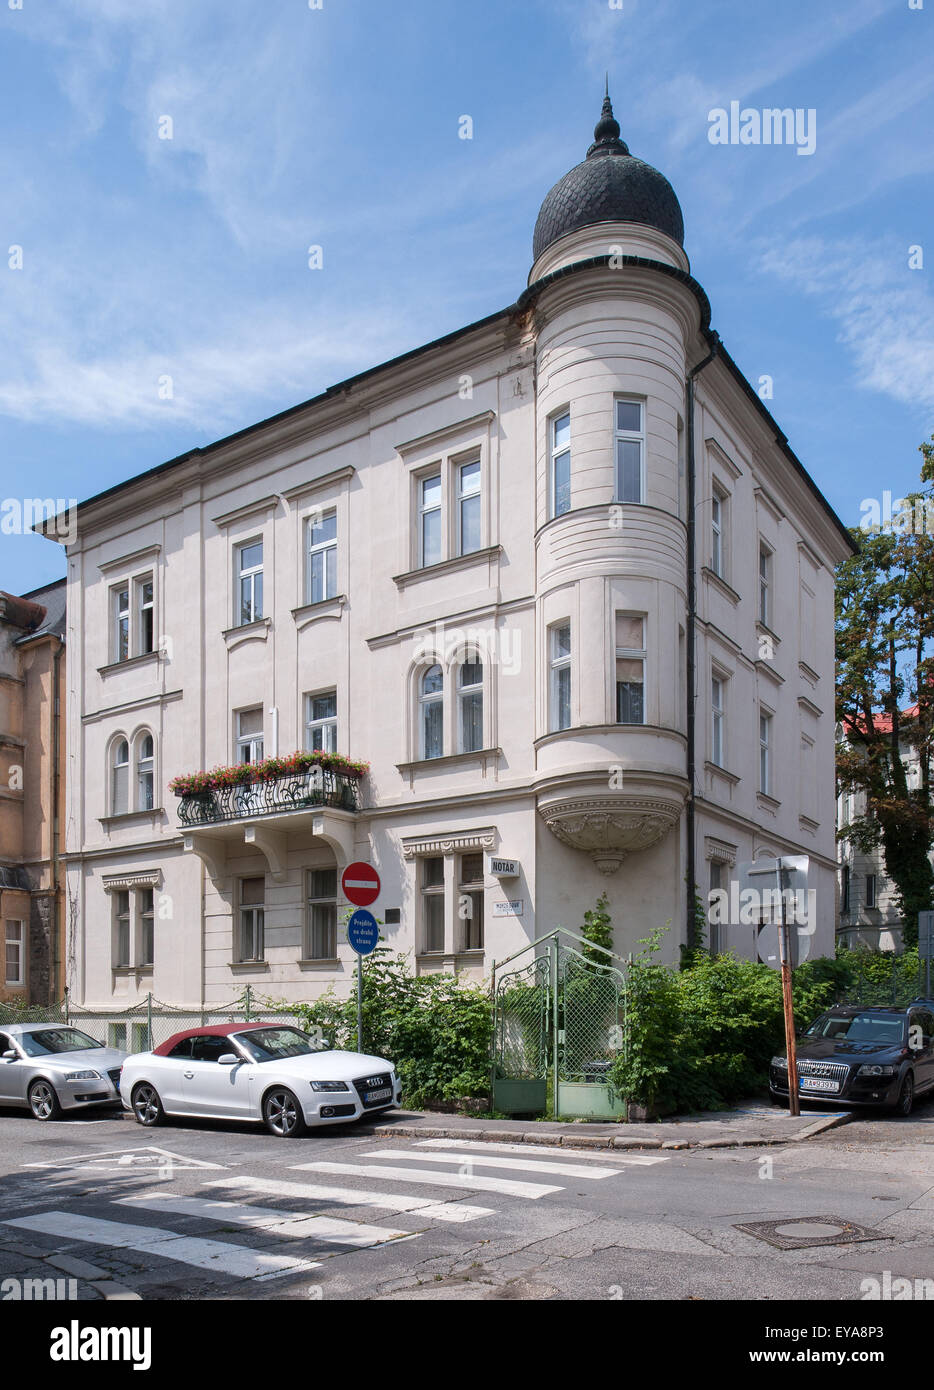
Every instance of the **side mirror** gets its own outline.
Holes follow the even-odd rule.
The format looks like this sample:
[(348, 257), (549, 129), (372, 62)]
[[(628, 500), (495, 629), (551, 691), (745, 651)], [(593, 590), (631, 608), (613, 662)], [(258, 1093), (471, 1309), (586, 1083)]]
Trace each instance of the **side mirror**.
[(223, 1054), (218, 1058), (218, 1064), (222, 1066), (230, 1066), (237, 1065), (242, 1059), (235, 1054), (231, 1053)]
[(5, 1061), (13, 1061), (17, 1060), (17, 1053), (11, 1049), (2, 1053), (2, 1059)]

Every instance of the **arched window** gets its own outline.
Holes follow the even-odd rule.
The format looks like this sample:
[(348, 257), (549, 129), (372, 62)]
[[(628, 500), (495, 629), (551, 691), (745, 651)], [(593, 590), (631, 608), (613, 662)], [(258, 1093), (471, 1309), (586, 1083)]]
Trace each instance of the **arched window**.
[(420, 720), (421, 756), (425, 759), (441, 757), (443, 753), (443, 676), (441, 666), (436, 664), (428, 668), (421, 677), (419, 702), (420, 708)]
[(460, 752), (476, 752), (483, 747), (483, 668), (478, 651), (469, 651), (458, 670), (458, 732)]
[(126, 739), (118, 739), (113, 747), (111, 777), (111, 815), (122, 815), (128, 813), (129, 775), (129, 747)]
[(154, 745), (152, 735), (147, 733), (140, 738), (137, 745), (137, 774), (136, 785), (137, 809), (143, 811), (152, 809), (154, 805)]

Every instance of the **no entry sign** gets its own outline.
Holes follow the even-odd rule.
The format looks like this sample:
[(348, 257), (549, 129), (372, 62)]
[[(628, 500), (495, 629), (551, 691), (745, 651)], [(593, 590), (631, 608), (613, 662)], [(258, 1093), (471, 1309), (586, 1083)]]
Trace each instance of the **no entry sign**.
[(373, 903), (379, 895), (381, 885), (378, 873), (370, 864), (360, 861), (355, 861), (347, 866), (343, 872), (341, 880), (342, 893), (356, 907), (366, 907)]

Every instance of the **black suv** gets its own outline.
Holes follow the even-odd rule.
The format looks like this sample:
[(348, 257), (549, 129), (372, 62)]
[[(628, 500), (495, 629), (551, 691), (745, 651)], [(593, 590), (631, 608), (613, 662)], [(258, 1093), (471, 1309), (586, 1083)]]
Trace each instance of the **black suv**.
[[(905, 1117), (910, 1114), (915, 1096), (934, 1088), (934, 1008), (927, 1000), (901, 1008), (883, 1007), (836, 1006), (820, 1016), (797, 1042), (799, 1095), (809, 1100), (824, 1100), (848, 1105), (889, 1106)], [(775, 1101), (788, 1101), (788, 1059), (777, 1055), (770, 1062), (770, 1092)]]

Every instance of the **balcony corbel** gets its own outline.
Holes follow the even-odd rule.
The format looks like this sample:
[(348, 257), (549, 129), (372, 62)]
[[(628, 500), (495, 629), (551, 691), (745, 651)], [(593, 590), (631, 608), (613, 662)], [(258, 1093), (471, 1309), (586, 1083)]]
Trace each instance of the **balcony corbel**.
[(183, 838), (184, 851), (196, 854), (202, 861), (210, 877), (216, 881), (225, 876), (227, 853), (225, 843), (220, 839), (207, 835), (194, 832), (185, 834)]
[(287, 873), (287, 833), (262, 825), (252, 824), (244, 827), (244, 843), (257, 847), (266, 858), (273, 881), (280, 884), (285, 881)]

